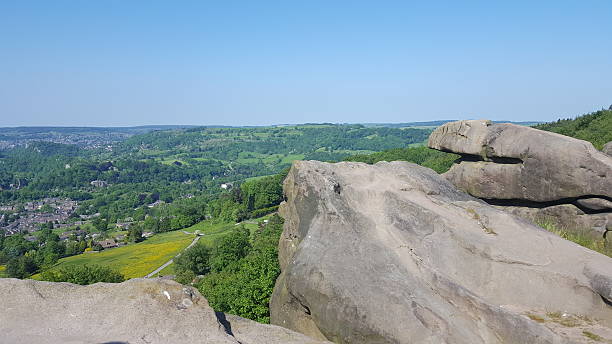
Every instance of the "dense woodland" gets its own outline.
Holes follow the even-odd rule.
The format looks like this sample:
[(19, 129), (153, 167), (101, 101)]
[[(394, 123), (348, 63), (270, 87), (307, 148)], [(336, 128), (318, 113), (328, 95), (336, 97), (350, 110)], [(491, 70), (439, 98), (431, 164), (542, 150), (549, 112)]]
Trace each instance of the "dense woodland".
[(276, 279), (280, 273), (280, 269), (278, 261), (278, 243), (282, 230), (283, 220), (277, 215), (273, 215), (266, 224), (262, 224), (251, 236), (246, 228), (240, 227), (217, 242), (214, 248), (210, 249), (203, 245), (197, 245), (189, 249), (176, 261), (177, 281), (187, 284), (193, 281), (197, 275), (204, 275), (195, 284), (215, 310), (234, 314), (265, 323), (269, 323), (269, 302)]
[(535, 126), (535, 128), (543, 130), (550, 131), (564, 135), (573, 137), (591, 142), (598, 149), (602, 149), (606, 143), (612, 141), (612, 104), (608, 110), (602, 110), (598, 111), (571, 119), (561, 119), (554, 122), (546, 123)]
[(344, 161), (364, 162), (369, 164), (373, 164), (380, 161), (407, 161), (421, 165), (430, 168), (439, 173), (444, 173), (452, 166), (453, 162), (459, 158), (459, 155), (439, 151), (424, 147), (409, 147), (407, 148), (398, 148), (370, 154), (355, 155), (345, 158)]

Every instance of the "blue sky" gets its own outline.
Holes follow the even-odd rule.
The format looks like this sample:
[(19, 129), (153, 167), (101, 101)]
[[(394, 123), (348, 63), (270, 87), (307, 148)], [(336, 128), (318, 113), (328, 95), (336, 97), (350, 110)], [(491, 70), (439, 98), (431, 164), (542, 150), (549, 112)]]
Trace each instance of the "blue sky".
[(612, 104), (612, 1), (437, 1), (270, 1), (53, 1), (0, 1), (0, 126), (33, 125), (96, 125), (195, 124), (257, 125), (280, 123), (329, 122), (399, 122), (462, 118), (484, 118), (512, 120), (550, 120), (589, 112)]

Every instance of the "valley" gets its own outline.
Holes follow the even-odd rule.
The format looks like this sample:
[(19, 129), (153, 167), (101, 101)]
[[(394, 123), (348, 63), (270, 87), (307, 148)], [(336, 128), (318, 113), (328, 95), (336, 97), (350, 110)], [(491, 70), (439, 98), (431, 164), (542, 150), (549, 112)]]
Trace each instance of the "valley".
[[(46, 142), (39, 142), (4, 150), (0, 162), (9, 185), (2, 190), (2, 217), (4, 234), (0, 254), (0, 276), (90, 284), (97, 281), (113, 282), (141, 277), (170, 279), (196, 287), (215, 310), (235, 314), (264, 323), (270, 323), (273, 289), (285, 260), (279, 250), (283, 219), (277, 215), (278, 206), (285, 198), (282, 185), (290, 165), (297, 160), (343, 161), (373, 164), (383, 161), (409, 161), (431, 169), (439, 174), (456, 169), (463, 153), (444, 148), (437, 150), (424, 146), (425, 140), (436, 127), (416, 129), (323, 124), (285, 127), (253, 128), (201, 128), (173, 129), (136, 135), (117, 143), (110, 149), (99, 151)], [(595, 235), (566, 228), (543, 217), (539, 224), (551, 232), (610, 256), (608, 246)], [(599, 128), (612, 121), (612, 110), (589, 114)], [(583, 136), (590, 130), (587, 124), (573, 131)], [(479, 216), (470, 207), (467, 212), (478, 220)], [(573, 128), (575, 122), (565, 121), (560, 124)]]
[(152, 1), (0, 1), (0, 344), (612, 344), (612, 26), (612, 1), (543, 1), (524, 2), (332, 1), (272, 2)]

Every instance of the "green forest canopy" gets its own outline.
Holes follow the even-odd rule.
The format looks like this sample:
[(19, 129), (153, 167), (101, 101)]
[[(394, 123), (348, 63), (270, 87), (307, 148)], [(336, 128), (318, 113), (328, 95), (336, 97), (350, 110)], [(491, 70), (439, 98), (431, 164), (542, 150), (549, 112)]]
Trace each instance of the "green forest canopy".
[(553, 132), (591, 142), (596, 148), (601, 150), (606, 143), (612, 141), (612, 109), (607, 110), (602, 110), (598, 111), (571, 119), (560, 119), (554, 122), (547, 123), (536, 125), (535, 128)]

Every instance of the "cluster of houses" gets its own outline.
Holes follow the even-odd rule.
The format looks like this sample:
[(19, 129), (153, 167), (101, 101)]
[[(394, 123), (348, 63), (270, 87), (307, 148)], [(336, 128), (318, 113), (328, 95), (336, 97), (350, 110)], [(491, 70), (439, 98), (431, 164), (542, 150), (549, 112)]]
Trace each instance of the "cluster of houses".
[(0, 149), (9, 149), (21, 146), (28, 147), (31, 142), (37, 142), (42, 141), (81, 146), (86, 149), (92, 149), (103, 148), (107, 150), (112, 150), (112, 145), (116, 142), (121, 141), (133, 135), (132, 133), (122, 132), (107, 132), (102, 135), (98, 134), (76, 133), (62, 133), (60, 134), (50, 131), (46, 133), (39, 132), (30, 134), (22, 132), (18, 134), (9, 134), (5, 136), (9, 139), (0, 140)]
[[(0, 226), (5, 235), (11, 235), (19, 233), (30, 232), (23, 238), (32, 242), (38, 239), (30, 233), (40, 230), (42, 224), (51, 222), (54, 223), (54, 228), (60, 228), (83, 225), (93, 218), (101, 215), (99, 213), (88, 215), (80, 215), (79, 220), (66, 223), (68, 219), (74, 212), (78, 205), (76, 201), (66, 199), (54, 198), (45, 198), (44, 200), (28, 202), (20, 206), (10, 205), (4, 205), (0, 206), (0, 224), (5, 222), (6, 214), (11, 214), (17, 218), (4, 227)], [(75, 240), (91, 240), (105, 249), (117, 247), (124, 245), (126, 234), (119, 234), (113, 238), (101, 240), (101, 234), (97, 233), (89, 233), (85, 230), (79, 228), (74, 230), (67, 230), (59, 235), (60, 241)], [(134, 222), (133, 218), (129, 217), (116, 223), (117, 228), (127, 231)], [(143, 232), (142, 237), (147, 238), (152, 236), (154, 232)], [(163, 201), (158, 201), (148, 206), (157, 206), (163, 204)], [(48, 212), (41, 211), (45, 206)]]
[[(23, 210), (26, 214), (18, 213), (20, 209), (17, 206), (7, 205), (0, 207), (0, 211), (7, 212), (16, 212), (12, 215), (20, 215), (17, 219), (2, 228), (7, 235), (23, 232), (33, 232), (39, 230), (41, 224), (52, 222), (58, 228), (67, 227), (73, 225), (64, 223), (77, 208), (77, 202), (69, 199), (51, 198), (45, 198), (43, 200), (28, 202), (23, 205)], [(45, 206), (50, 206), (51, 212), (43, 212), (39, 211)]]

